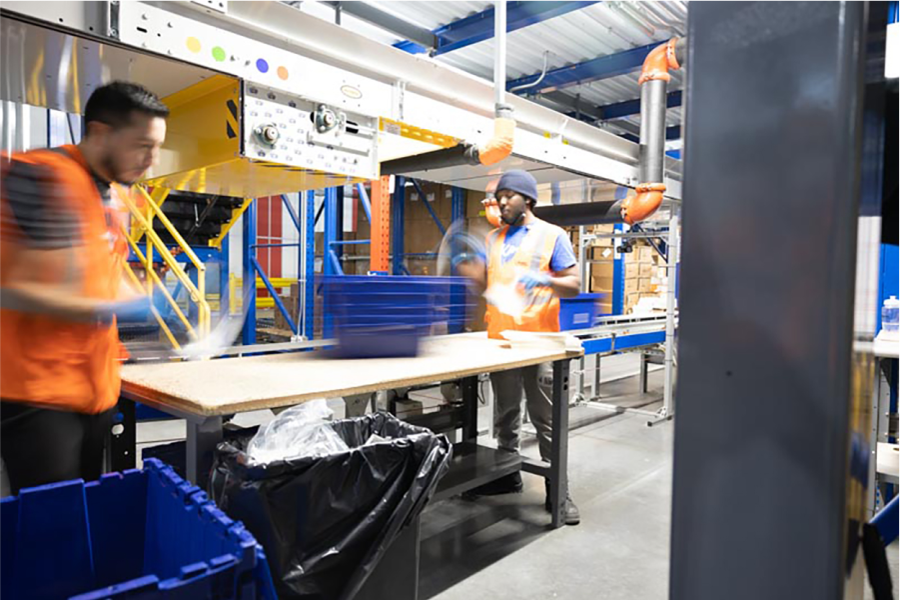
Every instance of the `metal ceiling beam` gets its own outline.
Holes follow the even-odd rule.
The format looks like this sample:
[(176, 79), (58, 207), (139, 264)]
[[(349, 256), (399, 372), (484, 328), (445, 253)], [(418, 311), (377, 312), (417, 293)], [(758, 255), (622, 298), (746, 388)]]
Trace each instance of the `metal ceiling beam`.
[[(655, 43), (610, 55), (602, 56), (583, 62), (558, 68), (548, 71), (538, 86), (517, 91), (518, 94), (531, 93), (542, 93), (559, 90), (632, 72), (640, 68), (646, 57), (652, 49), (660, 44)], [(517, 87), (534, 83), (540, 79), (542, 73), (539, 72), (507, 82), (507, 90)]]
[(602, 119), (602, 111), (595, 105), (581, 101), (577, 98), (565, 93), (557, 91), (552, 91), (540, 95), (538, 99), (543, 99), (548, 100), (564, 108), (568, 109), (567, 116), (579, 119), (588, 122), (594, 122)]
[[(492, 7), (483, 11), (435, 29), (431, 33), (437, 37), (437, 45), (434, 54), (438, 55), (453, 51), (492, 38), (494, 34), (494, 8)], [(559, 16), (584, 8), (597, 3), (593, 1), (518, 1), (507, 3), (507, 31), (511, 32)], [(428, 51), (422, 44), (405, 41), (393, 45), (398, 48), (414, 54)], [(350, 12), (346, 7), (351, 4), (364, 4), (360, 2), (344, 2), (344, 10)]]
[[(640, 99), (630, 100), (598, 107), (600, 114), (599, 118), (605, 120), (621, 118), (640, 113)], [(680, 107), (682, 104), (682, 90), (678, 90), (667, 93), (667, 108)]]
[[(666, 128), (665, 139), (669, 141), (679, 139), (681, 138), (681, 126), (672, 126)], [(639, 137), (635, 135), (631, 134), (624, 134), (622, 137), (639, 144)]]
[(432, 49), (438, 47), (438, 37), (432, 32), (427, 29), (420, 27), (392, 15), (364, 2), (355, 1), (347, 2), (325, 2), (326, 4), (394, 34), (420, 46), (424, 49)]

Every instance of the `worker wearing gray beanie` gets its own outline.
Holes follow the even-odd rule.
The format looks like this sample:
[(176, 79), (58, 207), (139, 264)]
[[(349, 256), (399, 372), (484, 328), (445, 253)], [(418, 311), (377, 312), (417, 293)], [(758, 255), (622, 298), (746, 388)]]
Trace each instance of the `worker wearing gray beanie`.
[[(496, 186), (496, 197), (503, 225), (489, 234), (486, 261), (465, 257), (456, 265), (459, 272), (486, 287), (488, 336), (502, 340), (504, 331), (559, 332), (559, 298), (577, 296), (580, 290), (580, 280), (571, 243), (565, 230), (536, 218), (532, 212), (538, 196), (537, 182), (529, 172), (513, 170), (502, 175)], [(521, 401), (524, 393), (527, 409), (537, 434), (541, 457), (549, 462), (552, 433), (552, 365), (548, 363), (491, 374), (495, 403), (495, 429), (499, 448), (515, 452), (520, 449)], [(523, 486), (520, 474), (516, 472), (466, 493), (470, 497), (522, 492)], [(574, 525), (580, 521), (580, 514), (567, 491), (563, 513), (567, 524)], [(545, 507), (551, 511), (549, 484)], [(508, 302), (509, 298), (518, 296), (523, 302)]]

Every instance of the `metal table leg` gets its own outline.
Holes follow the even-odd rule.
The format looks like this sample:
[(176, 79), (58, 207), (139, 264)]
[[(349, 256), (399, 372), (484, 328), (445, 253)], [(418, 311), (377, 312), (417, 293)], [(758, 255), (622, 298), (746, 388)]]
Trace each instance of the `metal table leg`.
[(567, 490), (567, 458), (568, 436), (568, 418), (569, 360), (563, 359), (553, 363), (553, 394), (551, 455), (550, 476), (550, 484), (552, 527), (557, 528), (564, 525), (565, 519), (564, 513)]
[(478, 434), (478, 380), (477, 376), (462, 378), (460, 384), (465, 414), (462, 436), (463, 441), (473, 441), (477, 440)]
[(641, 351), (640, 354), (640, 393), (646, 394), (648, 390), (648, 357), (645, 352)]
[(122, 471), (136, 468), (136, 405), (132, 401), (120, 398), (109, 436), (106, 452), (107, 456), (108, 471)]
[(222, 416), (207, 418), (201, 421), (187, 421), (187, 472), (188, 480), (202, 489), (207, 489), (211, 468), (213, 463), (213, 454), (217, 444), (223, 441)]

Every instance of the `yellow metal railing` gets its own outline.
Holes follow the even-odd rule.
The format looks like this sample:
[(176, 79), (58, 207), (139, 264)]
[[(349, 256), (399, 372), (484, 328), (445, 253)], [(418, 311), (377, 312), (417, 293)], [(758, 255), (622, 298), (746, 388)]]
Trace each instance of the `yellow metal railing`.
[[(230, 314), (239, 314), (243, 307), (243, 301), (242, 294), (238, 293), (238, 290), (242, 289), (243, 280), (231, 274), (229, 276), (229, 308)], [(275, 289), (286, 288), (298, 282), (298, 278), (270, 278), (270, 282)], [(275, 302), (272, 297), (256, 297), (256, 308), (275, 308)], [(261, 278), (256, 278), (255, 289), (266, 289), (265, 284)]]
[[(206, 267), (161, 210), (160, 205), (168, 197), (169, 190), (162, 188), (154, 188), (153, 198), (143, 187), (134, 186), (146, 201), (147, 211), (141, 211), (127, 194), (122, 194), (121, 198), (132, 215), (133, 225), (130, 232), (123, 231), (135, 255), (144, 268), (147, 275), (145, 283), (148, 293), (152, 292), (154, 285), (159, 288), (176, 315), (183, 323), (191, 339), (202, 339), (210, 332), (211, 310), (205, 294), (205, 281)], [(154, 252), (159, 255), (189, 294), (190, 300), (197, 305), (197, 326), (193, 326), (166, 288), (164, 283), (153, 269), (152, 261)], [(178, 263), (174, 256), (153, 228), (152, 223), (153, 219), (158, 219), (197, 270), (197, 281), (196, 285)], [(177, 348), (177, 342), (159, 314), (154, 309), (154, 314), (170, 341)], [(142, 252), (138, 244), (142, 236), (146, 236), (146, 253)], [(129, 275), (140, 285), (138, 278), (129, 267)]]

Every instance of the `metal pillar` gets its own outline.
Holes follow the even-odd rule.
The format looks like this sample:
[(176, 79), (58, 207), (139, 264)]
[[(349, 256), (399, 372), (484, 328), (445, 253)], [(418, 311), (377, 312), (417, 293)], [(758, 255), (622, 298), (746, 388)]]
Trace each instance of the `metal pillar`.
[(229, 285), (230, 263), (230, 234), (226, 234), (220, 243), (219, 268), (219, 317), (220, 321), (226, 319), (230, 316), (230, 292)]
[(242, 344), (251, 345), (256, 343), (256, 303), (255, 272), (252, 259), (255, 252), (254, 248), (257, 238), (257, 203), (255, 198), (249, 205), (242, 216), (242, 278), (243, 315), (244, 319), (242, 334)]
[(339, 274), (339, 262), (337, 262), (337, 249), (340, 248), (331, 242), (338, 241), (338, 230), (339, 226), (338, 217), (338, 203), (339, 199), (338, 188), (331, 187), (325, 189), (324, 210), (324, 228), (323, 243), (324, 247), (323, 254), (323, 273), (327, 276)]
[(390, 232), (391, 198), (389, 191), (390, 185), (390, 176), (385, 176), (377, 180), (372, 181), (371, 206), (371, 220), (370, 271), (388, 273), (389, 269), (390, 241), (391, 243)]
[[(812, 3), (700, 3), (692, 4), (687, 36), (690, 42), (686, 114), (685, 150), (683, 272), (679, 303), (679, 378), (675, 432), (670, 581), (671, 600), (843, 599), (848, 582), (861, 576), (860, 520), (864, 518), (866, 482), (859, 477), (860, 452), (868, 447), (867, 397), (862, 397), (865, 358), (853, 355), (853, 310), (859, 204), (860, 126), (867, 4), (854, 2)], [(815, 226), (797, 226), (813, 218)]]
[(405, 196), (405, 177), (401, 176), (396, 176), (393, 197), (391, 203), (391, 236), (392, 242), (391, 246), (392, 262), (392, 267), (391, 271), (393, 275), (403, 275), (405, 270), (404, 261), (404, 253), (405, 249), (404, 240)]
[(464, 188), (452, 187), (451, 192), (451, 222), (458, 227), (462, 227), (465, 220), (466, 204), (466, 191)]
[(315, 269), (315, 191), (311, 190), (305, 193), (305, 210), (302, 210), (303, 218), (303, 236), (300, 254), (302, 269), (298, 272), (302, 274), (301, 291), (303, 315), (303, 335), (309, 340), (314, 339), (315, 291), (314, 287)]
[[(623, 315), (624, 309), (625, 279), (624, 275), (625, 271), (625, 264), (624, 256), (617, 249), (622, 240), (621, 238), (613, 238), (614, 250), (614, 256), (612, 300), (612, 315)], [(616, 224), (613, 231), (622, 232), (624, 227), (623, 224)]]
[(664, 366), (664, 386), (663, 405), (658, 412), (659, 418), (648, 422), (648, 427), (662, 421), (671, 420), (674, 415), (674, 367), (676, 351), (675, 324), (676, 280), (679, 255), (679, 226), (678, 207), (672, 205), (669, 223), (667, 261), (666, 328), (666, 336)]
[[(465, 304), (466, 289), (462, 286), (453, 286), (451, 294), (451, 302), (450, 310), (451, 316), (451, 325), (448, 333), (458, 333), (463, 331), (466, 323)], [(460, 231), (465, 229), (465, 217), (466, 189), (454, 187), (451, 190), (451, 231)], [(459, 251), (458, 247), (451, 247), (451, 255), (456, 256)]]

